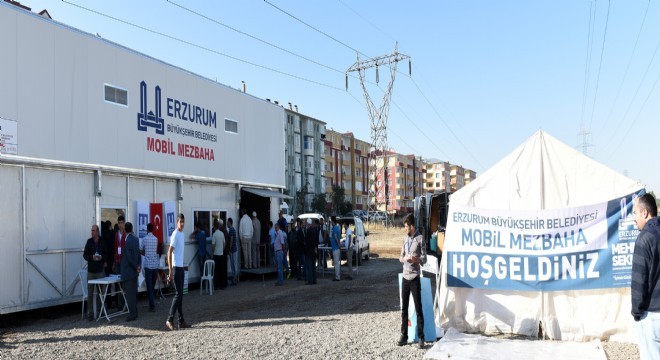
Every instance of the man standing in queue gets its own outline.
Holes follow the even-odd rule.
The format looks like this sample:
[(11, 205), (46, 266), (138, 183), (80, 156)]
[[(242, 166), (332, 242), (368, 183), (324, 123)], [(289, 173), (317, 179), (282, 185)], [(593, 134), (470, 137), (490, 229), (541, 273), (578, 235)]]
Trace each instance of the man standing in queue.
[[(91, 237), (87, 241), (84, 248), (83, 257), (88, 263), (87, 281), (105, 277), (104, 269), (107, 265), (105, 261), (106, 257), (105, 244), (99, 236), (99, 227), (96, 225), (92, 225), (91, 230)], [(83, 286), (88, 286), (87, 311), (87, 316), (90, 321), (94, 320), (95, 317), (92, 311), (94, 303), (97, 299), (97, 297), (93, 295), (94, 285), (92, 284), (80, 284)]]
[(660, 221), (657, 215), (657, 205), (653, 194), (647, 193), (636, 199), (633, 208), (633, 220), (640, 231), (635, 242), (633, 257), (631, 287), (632, 314), (637, 325), (639, 351), (641, 359), (660, 359)]
[(417, 332), (419, 340), (418, 346), (422, 350), (425, 341), (424, 334), (424, 322), (421, 297), (421, 283), (420, 279), (421, 269), (421, 265), (426, 264), (426, 252), (423, 237), (414, 227), (414, 218), (413, 214), (408, 214), (404, 220), (404, 227), (406, 234), (401, 251), (399, 260), (403, 265), (403, 276), (401, 288), (401, 298), (402, 302), (401, 317), (401, 336), (397, 343), (398, 346), (402, 346), (408, 343), (408, 334), (407, 336), (409, 299), (412, 294), (414, 304), (417, 317)]
[(141, 270), (141, 259), (139, 247), (139, 240), (133, 233), (133, 226), (131, 222), (125, 223), (126, 239), (123, 248), (120, 266), (122, 286), (125, 293), (129, 314), (127, 321), (132, 321), (136, 320), (138, 315), (137, 310), (137, 299), (138, 277)]
[(166, 324), (167, 328), (171, 330), (175, 330), (174, 321), (174, 316), (178, 311), (178, 329), (190, 328), (191, 326), (185, 322), (182, 311), (184, 272), (184, 266), (183, 262), (184, 256), (184, 244), (185, 238), (183, 233), (183, 229), (185, 224), (185, 218), (183, 214), (179, 214), (177, 221), (177, 226), (170, 238), (170, 245), (167, 256), (169, 269), (168, 280), (170, 284), (173, 280), (175, 291), (175, 295), (173, 299)]

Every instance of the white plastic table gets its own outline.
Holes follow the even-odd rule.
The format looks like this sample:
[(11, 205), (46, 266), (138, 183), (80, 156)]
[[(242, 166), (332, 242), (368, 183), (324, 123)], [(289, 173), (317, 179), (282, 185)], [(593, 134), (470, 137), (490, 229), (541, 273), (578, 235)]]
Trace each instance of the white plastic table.
[[(88, 284), (95, 284), (93, 297), (100, 296), (101, 308), (99, 315), (96, 319), (98, 321), (101, 317), (105, 317), (109, 322), (111, 318), (130, 313), (129, 312), (125, 296), (122, 286), (120, 276), (110, 276), (92, 280), (88, 280)], [(112, 314), (108, 314), (106, 300), (106, 295), (114, 295), (120, 293), (124, 300), (124, 305), (123, 309)], [(116, 288), (112, 292), (108, 292), (111, 284), (117, 284)], [(96, 301), (93, 301), (94, 305), (94, 312), (96, 315)]]

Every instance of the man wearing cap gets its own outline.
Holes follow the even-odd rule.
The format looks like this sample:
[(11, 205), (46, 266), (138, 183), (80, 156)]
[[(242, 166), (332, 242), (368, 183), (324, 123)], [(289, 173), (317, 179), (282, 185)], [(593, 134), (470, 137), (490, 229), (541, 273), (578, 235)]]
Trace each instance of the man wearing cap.
[(225, 244), (225, 238), (224, 234), (221, 230), (223, 223), (223, 219), (216, 219), (214, 223), (212, 239), (212, 248), (213, 258), (215, 262), (214, 273), (214, 284), (217, 289), (225, 289), (227, 286), (227, 258), (224, 252)]
[(252, 243), (252, 255), (251, 253), (252, 261), (252, 268), (260, 268), (260, 253), (259, 249), (261, 240), (261, 223), (257, 217), (257, 213), (253, 210), (252, 215), (253, 234)]

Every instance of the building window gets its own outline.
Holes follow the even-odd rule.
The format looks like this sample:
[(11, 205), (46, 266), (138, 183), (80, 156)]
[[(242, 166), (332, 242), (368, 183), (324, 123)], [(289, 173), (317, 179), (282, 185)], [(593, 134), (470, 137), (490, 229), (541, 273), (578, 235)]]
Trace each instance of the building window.
[(104, 84), (104, 97), (105, 101), (114, 103), (125, 106), (128, 106), (128, 99), (127, 90), (112, 86), (113, 85)]
[(208, 239), (212, 236), (211, 231), (214, 221), (219, 220), (223, 220), (226, 224), (227, 216), (227, 211), (218, 209), (193, 209), (193, 224), (198, 224), (202, 231), (203, 229)]
[(238, 122), (233, 120), (227, 119), (225, 119), (225, 132), (234, 133), (234, 134), (238, 134)]

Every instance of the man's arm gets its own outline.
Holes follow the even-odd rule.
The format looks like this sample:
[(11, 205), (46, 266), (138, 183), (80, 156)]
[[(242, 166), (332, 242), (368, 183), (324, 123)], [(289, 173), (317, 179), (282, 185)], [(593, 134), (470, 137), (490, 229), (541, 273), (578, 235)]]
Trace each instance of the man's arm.
[(93, 260), (92, 257), (93, 253), (92, 255), (91, 247), (89, 243), (89, 241), (86, 241), (84, 248), (83, 257), (87, 262), (89, 262)]
[(173, 268), (172, 261), (174, 246), (170, 244), (167, 255), (168, 270), (168, 282), (171, 282), (173, 277), (172, 266)]
[(641, 237), (639, 237), (636, 242), (634, 250), (631, 277), (631, 298), (632, 306), (631, 313), (633, 316), (635, 321), (639, 321), (643, 313), (647, 311), (649, 300), (648, 302), (649, 295), (647, 290), (648, 276), (648, 264), (651, 255), (648, 248), (648, 243)]

